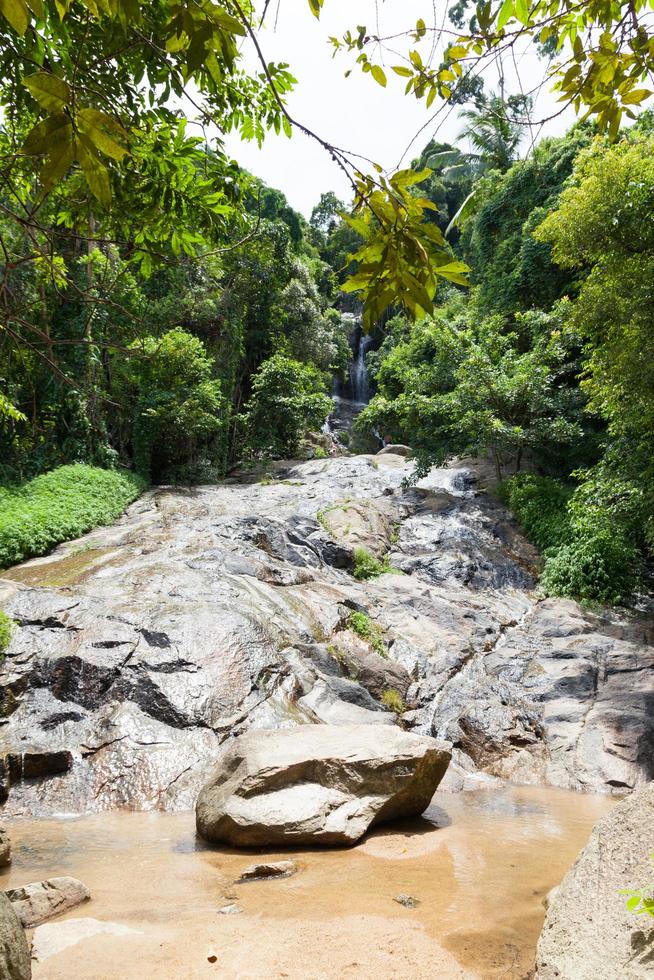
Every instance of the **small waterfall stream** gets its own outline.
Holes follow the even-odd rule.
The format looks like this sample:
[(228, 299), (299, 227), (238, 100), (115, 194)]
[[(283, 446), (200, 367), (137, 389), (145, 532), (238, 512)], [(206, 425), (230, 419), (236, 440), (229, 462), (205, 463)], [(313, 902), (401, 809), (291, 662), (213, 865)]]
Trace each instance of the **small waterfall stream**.
[(374, 341), (372, 336), (363, 333), (360, 317), (350, 315), (352, 322), (352, 331), (350, 337), (350, 344), (352, 352), (348, 378), (344, 381), (338, 376), (334, 377), (332, 393), (336, 408), (326, 424), (326, 430), (334, 434), (350, 430), (354, 420), (359, 413), (369, 402), (371, 395), (371, 387), (366, 360), (366, 355), (372, 348)]
[(356, 347), (352, 364), (350, 370), (350, 379), (354, 404), (363, 406), (369, 403), (370, 397), (370, 387), (368, 371), (365, 358), (372, 345), (372, 336), (363, 334), (360, 325), (356, 333)]

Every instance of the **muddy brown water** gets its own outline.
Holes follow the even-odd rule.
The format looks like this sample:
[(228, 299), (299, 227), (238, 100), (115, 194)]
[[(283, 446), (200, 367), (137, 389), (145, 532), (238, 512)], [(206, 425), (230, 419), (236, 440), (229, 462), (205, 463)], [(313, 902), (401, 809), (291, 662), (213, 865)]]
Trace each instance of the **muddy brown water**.
[[(90, 887), (92, 900), (35, 931), (42, 959), (34, 964), (34, 980), (194, 980), (198, 978), (428, 978), (526, 978), (533, 968), (535, 947), (544, 916), (543, 898), (569, 868), (597, 819), (613, 805), (611, 799), (551, 789), (515, 787), (450, 795), (437, 793), (424, 818), (381, 828), (353, 849), (266, 853), (267, 859), (293, 858), (299, 870), (292, 878), (235, 884), (242, 870), (258, 858), (258, 853), (209, 848), (195, 838), (193, 814), (110, 812), (83, 818), (14, 822), (10, 827), (14, 848), (14, 865), (1, 879), (4, 888), (55, 875), (74, 875)], [(418, 901), (416, 908), (407, 908), (393, 900), (402, 893)], [(237, 903), (239, 914), (221, 914), (221, 907)]]

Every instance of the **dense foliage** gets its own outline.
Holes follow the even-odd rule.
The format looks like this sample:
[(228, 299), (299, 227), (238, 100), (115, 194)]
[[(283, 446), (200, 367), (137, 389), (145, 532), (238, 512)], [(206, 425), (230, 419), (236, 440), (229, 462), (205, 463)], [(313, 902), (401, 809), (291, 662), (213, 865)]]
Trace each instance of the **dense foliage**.
[(638, 585), (641, 557), (631, 538), (610, 522), (607, 514), (596, 514), (597, 522), (591, 520), (585, 504), (583, 488), (575, 490), (552, 477), (540, 477), (533, 474), (517, 474), (501, 486), (501, 496), (513, 511), (530, 537), (542, 550), (545, 560), (541, 583), (548, 593), (597, 602), (618, 603), (627, 601)]
[(60, 542), (76, 537), (99, 525), (113, 522), (139, 494), (144, 483), (135, 475), (116, 470), (110, 471), (79, 464), (60, 467), (20, 485), (0, 487), (0, 569), (33, 556), (41, 555)]
[[(17, 481), (61, 464), (80, 461), (104, 466), (131, 465), (152, 481), (217, 479), (239, 458), (269, 451), (285, 454), (318, 421), (315, 411), (296, 416), (296, 437), (268, 442), (253, 427), (252, 381), (263, 364), (278, 355), (299, 363), (323, 395), (326, 375), (344, 369), (349, 357), (348, 324), (331, 305), (336, 289), (331, 269), (321, 258), (305, 219), (290, 209), (283, 195), (251, 180), (251, 208), (263, 211), (256, 236), (221, 254), (198, 260), (170, 257), (170, 261), (147, 278), (127, 263), (117, 247), (100, 243), (91, 252), (68, 250), (61, 267), (64, 279), (58, 288), (34, 278), (34, 268), (24, 272), (23, 290), (47, 329), (47, 361), (30, 346), (16, 346), (6, 334), (0, 333), (0, 386), (19, 413), (0, 418), (0, 478)], [(269, 369), (257, 380), (257, 402), (267, 399), (265, 386), (279, 384)], [(98, 303), (90, 312), (79, 291), (89, 285)], [(320, 427), (329, 406), (322, 396)]]
[(278, 354), (265, 361), (254, 376), (251, 395), (242, 416), (245, 433), (244, 443), (249, 452), (276, 457), (292, 457), (297, 454), (303, 435), (309, 431), (319, 431), (326, 420), (332, 408), (332, 399), (326, 394), (327, 378), (314, 367)]
[(515, 163), (504, 173), (494, 170), (478, 178), (476, 210), (464, 225), (459, 247), (473, 270), (474, 284), (468, 296), (452, 292), (431, 316), (412, 323), (400, 315), (389, 323), (385, 342), (371, 361), (378, 392), (357, 421), (360, 431), (376, 430), (415, 447), (419, 473), (457, 454), (491, 452), (501, 479), (525, 466), (536, 473), (513, 478), (504, 488), (504, 496), (546, 558), (541, 584), (547, 592), (603, 602), (628, 602), (641, 587), (643, 571), (654, 553), (654, 293), (654, 243), (650, 216), (654, 205), (654, 147), (648, 113), (612, 147), (586, 128), (575, 127), (565, 138), (544, 141), (527, 160)]
[[(654, 550), (653, 244), (650, 215), (654, 201), (651, 120), (646, 112), (626, 135), (619, 127), (650, 95), (643, 82), (653, 65), (645, 0), (617, 4), (459, 0), (448, 14), (456, 30), (420, 19), (395, 38), (387, 62), (412, 97), (458, 105), (466, 148), (431, 141), (411, 167), (392, 174), (353, 159), (291, 116), (284, 100), (295, 83), (286, 64), (267, 61), (260, 37), (269, 5), (239, 0), (180, 5), (174, 0), (140, 3), (129, 0), (5, 0), (0, 6), (0, 257), (0, 476), (17, 500), (37, 474), (76, 462), (113, 469), (125, 465), (148, 480), (215, 480), (237, 462), (297, 453), (309, 430), (321, 427), (330, 409), (329, 378), (346, 370), (349, 327), (338, 310), (363, 308), (364, 327), (387, 335), (371, 361), (378, 393), (358, 421), (361, 442), (374, 431), (415, 446), (419, 472), (455, 453), (491, 452), (500, 478), (523, 467), (562, 482), (553, 525), (566, 529), (566, 541), (546, 542), (545, 588), (590, 599), (627, 599)], [(263, 141), (268, 130), (290, 134), (294, 126), (318, 141), (350, 179), (352, 206), (324, 193), (308, 223), (275, 191), (240, 169), (208, 131)], [(521, 136), (532, 107), (530, 95), (485, 91), (481, 70), (519, 43), (537, 44), (565, 101), (592, 116), (561, 139), (545, 140), (520, 161)], [(378, 58), (387, 41), (362, 26), (331, 42), (335, 50), (354, 52), (360, 69), (384, 87), (389, 79)], [(11, 555), (32, 553), (21, 523), (13, 525)], [(82, 508), (64, 527), (89, 526)], [(38, 515), (39, 551), (51, 540)], [(246, 41), (259, 67), (246, 72)], [(326, 0), (308, 0), (317, 17)], [(515, 510), (528, 517), (513, 488)]]

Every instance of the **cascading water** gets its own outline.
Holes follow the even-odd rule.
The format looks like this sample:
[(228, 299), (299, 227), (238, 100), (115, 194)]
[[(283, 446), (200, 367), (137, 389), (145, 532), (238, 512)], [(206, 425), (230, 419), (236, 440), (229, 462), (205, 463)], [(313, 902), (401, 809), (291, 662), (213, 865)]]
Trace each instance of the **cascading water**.
[(366, 354), (370, 350), (372, 342), (372, 336), (363, 334), (359, 325), (356, 335), (356, 352), (350, 370), (350, 377), (354, 404), (363, 406), (369, 403), (370, 397), (370, 390), (368, 370), (366, 364)]
[(360, 318), (348, 313), (343, 315), (351, 320), (352, 326), (350, 337), (350, 346), (352, 350), (352, 357), (349, 367), (348, 377), (345, 381), (338, 376), (334, 377), (332, 393), (335, 405), (334, 411), (326, 424), (325, 430), (334, 434), (350, 430), (353, 420), (368, 403), (371, 396), (371, 388), (366, 359), (366, 355), (373, 345), (373, 338), (363, 333)]

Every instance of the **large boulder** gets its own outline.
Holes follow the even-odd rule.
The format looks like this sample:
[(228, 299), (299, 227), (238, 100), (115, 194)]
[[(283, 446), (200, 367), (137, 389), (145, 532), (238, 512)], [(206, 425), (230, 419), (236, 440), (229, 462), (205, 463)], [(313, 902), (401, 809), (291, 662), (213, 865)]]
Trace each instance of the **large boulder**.
[(31, 964), (30, 953), (24, 930), (11, 904), (5, 895), (0, 891), (0, 979), (5, 980), (31, 980)]
[(72, 877), (62, 876), (49, 879), (8, 890), (4, 893), (10, 901), (24, 928), (32, 928), (90, 899), (90, 892), (82, 882)]
[(654, 921), (647, 915), (637, 915), (627, 910), (623, 889), (644, 889), (649, 896), (653, 891), (654, 871), (649, 859), (654, 846), (654, 782), (650, 782), (625, 799), (597, 823), (587, 844), (551, 899), (537, 951), (537, 980), (633, 980), (652, 976), (654, 972)]
[(322, 844), (334, 846), (354, 844), (373, 824), (422, 813), (428, 805), (450, 762), (450, 746), (429, 737), (412, 735), (392, 726), (348, 726), (308, 725), (287, 729), (249, 732), (233, 741), (224, 751), (196, 804), (197, 833), (209, 841), (249, 846)]
[(411, 458), (413, 454), (410, 447), (402, 444), (386, 444), (376, 455), (395, 455), (407, 458)]

